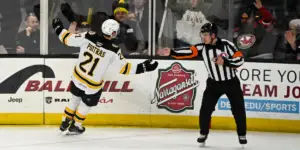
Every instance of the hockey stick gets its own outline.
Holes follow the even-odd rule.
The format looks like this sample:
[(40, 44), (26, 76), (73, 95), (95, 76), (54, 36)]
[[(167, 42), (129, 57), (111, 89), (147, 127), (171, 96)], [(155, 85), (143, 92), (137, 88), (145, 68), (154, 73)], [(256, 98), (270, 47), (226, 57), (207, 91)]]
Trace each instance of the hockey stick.
[(166, 0), (165, 3), (164, 12), (161, 24), (159, 33), (158, 38), (158, 43), (159, 41), (158, 46), (160, 50), (162, 47), (162, 38), (161, 40), (162, 36), (162, 33), (165, 25), (166, 15), (167, 17), (167, 12), (168, 0)]

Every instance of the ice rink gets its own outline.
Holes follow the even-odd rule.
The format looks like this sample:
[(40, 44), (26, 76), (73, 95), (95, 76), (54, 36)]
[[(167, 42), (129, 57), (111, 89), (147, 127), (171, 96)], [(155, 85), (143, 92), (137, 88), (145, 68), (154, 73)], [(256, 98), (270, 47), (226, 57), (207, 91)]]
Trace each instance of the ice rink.
[[(201, 149), (210, 150), (233, 150), (242, 149), (238, 142), (236, 134), (234, 131), (224, 131), (212, 130), (205, 147), (200, 147), (196, 140), (198, 136), (198, 130), (169, 129), (141, 128), (112, 128), (88, 127), (86, 132), (82, 135), (70, 136), (65, 136), (61, 135), (57, 128), (53, 126), (49, 127), (9, 127), (5, 126), (0, 128), (0, 149), (7, 150), (125, 150), (129, 149), (144, 150), (197, 150)], [(253, 132), (248, 132), (248, 144), (244, 149), (251, 150), (300, 150), (300, 134), (267, 133)]]

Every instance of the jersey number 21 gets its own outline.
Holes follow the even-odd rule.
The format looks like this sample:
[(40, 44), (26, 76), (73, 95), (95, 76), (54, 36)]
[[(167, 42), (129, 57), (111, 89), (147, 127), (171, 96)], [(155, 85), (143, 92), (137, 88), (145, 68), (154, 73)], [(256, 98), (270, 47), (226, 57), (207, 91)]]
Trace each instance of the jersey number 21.
[[(93, 76), (93, 73), (100, 59), (99, 58), (95, 58), (94, 60), (93, 55), (88, 52), (84, 52), (84, 56), (88, 58), (87, 59), (85, 61), (81, 62), (79, 66), (82, 71), (86, 73), (90, 76)], [(90, 63), (93, 63), (91, 68), (88, 70), (85, 69), (84, 66)]]

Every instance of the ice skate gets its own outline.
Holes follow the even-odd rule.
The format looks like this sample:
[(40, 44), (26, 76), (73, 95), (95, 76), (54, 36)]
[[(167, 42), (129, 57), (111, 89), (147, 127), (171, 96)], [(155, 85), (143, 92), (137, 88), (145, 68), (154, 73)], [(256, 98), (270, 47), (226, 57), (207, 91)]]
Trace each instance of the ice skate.
[(207, 138), (207, 135), (204, 135), (200, 134), (200, 136), (197, 140), (198, 144), (199, 142), (201, 147), (204, 146), (205, 146), (205, 142)]
[(246, 136), (241, 136), (237, 137), (239, 138), (239, 142), (241, 145), (243, 149), (244, 147), (247, 143), (247, 141)]
[(70, 125), (71, 119), (67, 118), (66, 118), (64, 122), (63, 120), (60, 126), (60, 130), (63, 132), (67, 130)]
[(73, 121), (68, 130), (67, 136), (68, 135), (74, 135), (83, 134), (81, 133), (85, 132), (85, 127), (81, 126), (77, 126), (75, 125), (75, 121)]

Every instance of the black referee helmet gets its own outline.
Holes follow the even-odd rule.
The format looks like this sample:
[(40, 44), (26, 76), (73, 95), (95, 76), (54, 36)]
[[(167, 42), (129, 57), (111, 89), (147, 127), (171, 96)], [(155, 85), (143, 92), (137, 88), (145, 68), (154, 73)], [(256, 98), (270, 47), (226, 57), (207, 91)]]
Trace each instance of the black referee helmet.
[(216, 24), (212, 23), (208, 23), (204, 24), (201, 28), (201, 33), (209, 33), (213, 34), (214, 33), (217, 37), (218, 32), (218, 28), (217, 28)]

